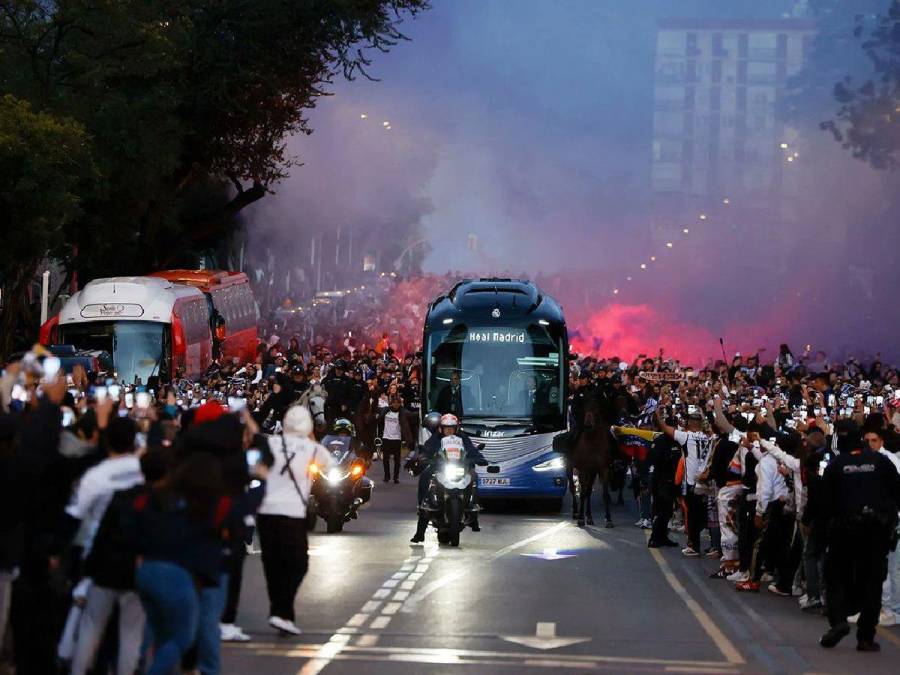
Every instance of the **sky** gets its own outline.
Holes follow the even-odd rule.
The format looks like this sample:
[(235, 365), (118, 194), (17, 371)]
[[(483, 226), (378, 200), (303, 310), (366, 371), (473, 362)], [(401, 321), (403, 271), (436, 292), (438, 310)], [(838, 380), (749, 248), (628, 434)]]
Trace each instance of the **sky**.
[[(378, 228), (390, 235), (392, 225), (418, 224), (431, 246), (424, 269), (435, 272), (459, 269), (485, 274), (507, 271), (532, 277), (560, 272), (610, 270), (610, 285), (624, 284), (625, 261), (638, 260), (651, 245), (647, 210), (651, 159), (656, 28), (661, 17), (781, 17), (796, 4), (781, 0), (434, 0), (432, 9), (402, 24), (409, 40), (374, 58), (369, 73), (378, 81), (338, 79), (310, 116), (313, 136), (290, 140), (289, 147), (304, 164), (249, 213), (262, 232), (307, 228), (358, 232)], [(609, 287), (585, 304), (593, 315), (615, 303), (644, 307), (665, 321), (668, 313), (713, 336), (725, 331), (737, 337), (777, 330), (834, 349), (858, 340), (847, 328), (851, 297), (840, 297), (841, 311), (834, 311), (835, 289), (814, 302), (802, 268), (795, 280), (759, 280), (738, 304), (721, 292), (722, 261), (747, 233), (729, 240), (718, 235), (692, 249), (718, 261), (712, 270), (679, 273), (677, 268), (634, 288), (631, 296), (608, 297)], [(854, 184), (856, 197), (870, 206), (882, 187), (879, 178), (823, 135), (820, 142), (839, 184)], [(792, 253), (830, 225), (822, 220), (787, 235)], [(862, 345), (875, 351), (893, 343), (879, 337)], [(853, 197), (823, 211), (857, 207)], [(750, 331), (744, 313), (756, 312), (757, 325)], [(467, 249), (468, 234), (477, 235), (477, 252)], [(811, 323), (799, 332), (791, 316)], [(851, 260), (821, 260), (845, 268)], [(829, 198), (810, 194), (809, 204)], [(799, 314), (792, 311), (791, 301), (804, 308)]]

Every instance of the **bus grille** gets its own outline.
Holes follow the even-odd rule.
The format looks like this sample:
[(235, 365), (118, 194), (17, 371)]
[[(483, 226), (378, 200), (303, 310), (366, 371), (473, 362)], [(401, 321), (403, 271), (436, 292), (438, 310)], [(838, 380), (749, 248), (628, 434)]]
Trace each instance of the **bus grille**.
[(556, 433), (545, 433), (516, 437), (472, 437), (473, 442), (484, 444), (483, 455), (492, 463), (504, 463), (519, 459), (525, 459), (538, 454), (544, 453), (551, 449), (552, 440)]

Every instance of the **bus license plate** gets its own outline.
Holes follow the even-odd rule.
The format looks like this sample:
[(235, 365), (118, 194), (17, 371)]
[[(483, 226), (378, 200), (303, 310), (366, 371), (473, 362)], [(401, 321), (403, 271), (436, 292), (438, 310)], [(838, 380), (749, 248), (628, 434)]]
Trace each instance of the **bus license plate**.
[(479, 477), (479, 485), (484, 486), (510, 486), (510, 478), (494, 477)]

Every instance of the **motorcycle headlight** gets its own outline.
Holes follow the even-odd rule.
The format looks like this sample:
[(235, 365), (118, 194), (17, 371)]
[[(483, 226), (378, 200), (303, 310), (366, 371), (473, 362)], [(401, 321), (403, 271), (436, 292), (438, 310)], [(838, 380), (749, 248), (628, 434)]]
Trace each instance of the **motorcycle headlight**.
[(565, 459), (562, 457), (555, 457), (532, 467), (533, 470), (537, 472), (542, 472), (565, 469)]
[(444, 476), (446, 480), (453, 481), (457, 481), (463, 478), (465, 474), (465, 470), (462, 466), (449, 465), (444, 468)]
[(331, 483), (336, 483), (340, 481), (345, 477), (343, 473), (338, 467), (334, 467), (329, 469), (326, 475), (327, 480)]

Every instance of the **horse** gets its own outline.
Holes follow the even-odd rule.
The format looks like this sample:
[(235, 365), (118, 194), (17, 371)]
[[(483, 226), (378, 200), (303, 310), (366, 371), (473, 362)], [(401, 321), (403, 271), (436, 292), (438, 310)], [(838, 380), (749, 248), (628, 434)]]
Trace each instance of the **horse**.
[[(599, 478), (603, 491), (603, 497), (607, 528), (614, 527), (610, 511), (611, 498), (610, 493), (610, 482), (615, 450), (608, 413), (599, 401), (589, 401), (585, 406), (583, 423), (580, 431), (572, 442), (568, 458), (569, 474), (572, 478), (570, 487), (573, 497), (573, 517), (577, 519), (578, 526), (582, 527), (586, 524), (593, 525), (591, 499), (594, 481)], [(574, 472), (577, 472), (580, 497), (577, 510), (574, 509), (575, 499)]]

